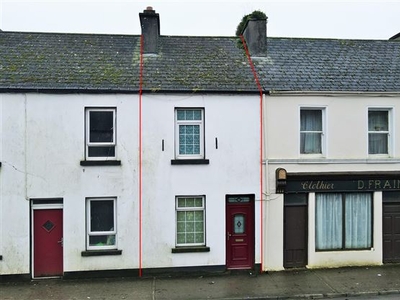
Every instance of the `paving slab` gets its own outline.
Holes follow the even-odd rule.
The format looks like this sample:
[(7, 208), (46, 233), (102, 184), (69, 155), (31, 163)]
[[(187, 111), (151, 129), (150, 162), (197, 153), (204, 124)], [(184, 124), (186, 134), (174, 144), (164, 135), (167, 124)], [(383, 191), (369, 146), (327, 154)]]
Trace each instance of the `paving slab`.
[(0, 284), (0, 300), (46, 300), (50, 299), (65, 300), (90, 300), (129, 299), (133, 299), (144, 300), (153, 299), (153, 279), (147, 279), (119, 278), (117, 279), (102, 279), (68, 280), (37, 280), (29, 282), (12, 282)]
[(184, 277), (113, 278), (74, 280), (38, 280), (26, 282), (6, 282), (0, 283), (0, 300), (48, 300), (52, 299), (63, 300), (115, 300), (119, 299), (158, 300), (174, 299), (178, 300), (205, 299), (223, 299), (227, 300), (246, 299), (310, 299), (333, 298), (341, 297), (345, 299), (353, 296), (362, 299), (375, 295), (384, 299), (385, 295), (396, 295), (400, 297), (400, 265), (388, 265), (390, 266), (330, 269), (281, 271), (258, 274), (243, 272), (235, 274), (213, 275), (201, 276), (192, 274)]

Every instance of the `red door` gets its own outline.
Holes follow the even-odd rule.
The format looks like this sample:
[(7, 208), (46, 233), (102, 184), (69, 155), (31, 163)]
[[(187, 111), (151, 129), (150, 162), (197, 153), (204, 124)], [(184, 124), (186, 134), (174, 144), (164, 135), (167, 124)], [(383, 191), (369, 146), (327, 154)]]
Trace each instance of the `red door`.
[(226, 265), (228, 269), (252, 269), (254, 266), (254, 254), (255, 250), (254, 237), (254, 201), (252, 197), (246, 196), (227, 196), (226, 207)]
[(37, 209), (33, 211), (33, 271), (34, 277), (41, 277), (62, 276), (63, 272), (63, 250), (62, 246), (63, 226), (63, 216), (62, 209)]

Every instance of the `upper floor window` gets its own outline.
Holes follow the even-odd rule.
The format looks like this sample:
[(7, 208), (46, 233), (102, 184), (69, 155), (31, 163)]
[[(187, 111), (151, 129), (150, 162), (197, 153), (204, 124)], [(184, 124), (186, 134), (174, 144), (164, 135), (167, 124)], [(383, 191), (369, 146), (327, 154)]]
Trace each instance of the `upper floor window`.
[(86, 159), (91, 160), (101, 160), (115, 158), (116, 154), (115, 148), (116, 146), (116, 108), (88, 108), (86, 111)]
[(323, 113), (323, 109), (316, 109), (302, 108), (300, 111), (300, 154), (323, 154), (323, 140), (324, 134)]
[(204, 110), (199, 108), (180, 108), (175, 110), (175, 122), (176, 120), (175, 129), (176, 136), (175, 145), (175, 153), (176, 159), (204, 159)]
[(389, 127), (389, 109), (368, 109), (368, 154), (389, 154), (390, 134)]

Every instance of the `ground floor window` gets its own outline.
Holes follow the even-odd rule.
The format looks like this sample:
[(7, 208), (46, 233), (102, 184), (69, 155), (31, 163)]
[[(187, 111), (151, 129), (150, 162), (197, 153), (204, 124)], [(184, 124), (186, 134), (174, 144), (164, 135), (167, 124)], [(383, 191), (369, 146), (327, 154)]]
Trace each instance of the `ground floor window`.
[(205, 200), (204, 196), (200, 196), (190, 197), (191, 196), (183, 197), (180, 196), (176, 198), (176, 246), (198, 246), (205, 245)]
[(116, 249), (117, 245), (116, 244), (116, 198), (89, 198), (87, 201), (87, 250), (112, 249)]
[(316, 193), (316, 250), (330, 250), (353, 249), (367, 249), (372, 247), (372, 193)]

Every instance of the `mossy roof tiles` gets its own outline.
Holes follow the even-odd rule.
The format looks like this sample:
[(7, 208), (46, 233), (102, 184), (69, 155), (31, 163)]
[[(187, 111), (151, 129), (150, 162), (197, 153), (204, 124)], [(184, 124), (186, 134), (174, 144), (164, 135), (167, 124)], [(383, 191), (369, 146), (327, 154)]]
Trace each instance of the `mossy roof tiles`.
[[(140, 56), (140, 36), (124, 35), (0, 32), (0, 90), (52, 90), (63, 91), (139, 92)], [(400, 92), (400, 42), (383, 40), (353, 40), (294, 38), (267, 38), (267, 52), (265, 57), (253, 59), (264, 91), (381, 92)], [(160, 36), (157, 55), (145, 55), (143, 73), (143, 90), (149, 92), (258, 92), (247, 58), (238, 46), (238, 37), (204, 37)]]
[[(140, 57), (140, 37), (129, 35), (64, 34), (60, 33), (40, 33), (0, 32), (0, 88), (12, 90), (49, 90), (66, 91), (70, 90), (105, 91), (115, 92), (119, 91), (134, 92), (139, 91)], [(159, 41), (158, 55), (145, 55), (143, 73), (143, 91), (170, 91), (189, 92), (204, 91), (227, 92), (257, 92), (253, 75), (243, 51), (237, 46), (238, 38), (214, 37), (178, 37), (160, 36)]]

